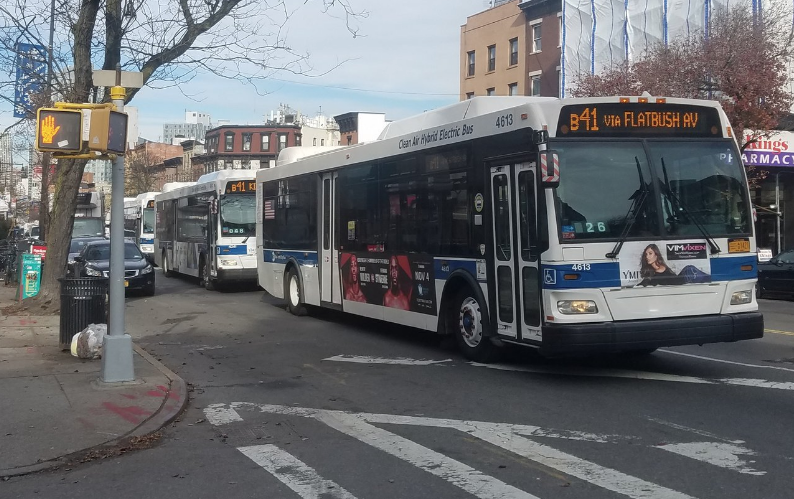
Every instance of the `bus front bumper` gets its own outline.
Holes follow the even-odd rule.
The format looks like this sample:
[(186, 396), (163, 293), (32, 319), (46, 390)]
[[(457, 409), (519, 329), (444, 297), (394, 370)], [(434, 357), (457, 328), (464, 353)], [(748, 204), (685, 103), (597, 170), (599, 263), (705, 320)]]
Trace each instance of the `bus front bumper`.
[(222, 268), (217, 270), (217, 274), (216, 279), (220, 282), (257, 282), (258, 277), (256, 268)]
[(749, 339), (762, 338), (764, 331), (763, 316), (759, 311), (726, 315), (715, 315), (626, 321), (592, 324), (551, 324), (543, 326), (543, 337), (540, 353), (550, 356), (579, 355), (646, 350), (662, 347), (723, 342), (732, 342)]

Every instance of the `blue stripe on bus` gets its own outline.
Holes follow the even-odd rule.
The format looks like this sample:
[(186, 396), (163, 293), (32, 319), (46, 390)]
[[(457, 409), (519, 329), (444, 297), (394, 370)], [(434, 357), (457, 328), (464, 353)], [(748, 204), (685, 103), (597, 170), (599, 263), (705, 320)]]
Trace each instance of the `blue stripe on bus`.
[(216, 247), (216, 251), (218, 255), (247, 255), (247, 244), (238, 244), (236, 245), (220, 245)]
[(263, 260), (267, 263), (286, 263), (289, 259), (294, 258), (300, 265), (315, 266), (318, 264), (318, 252), (298, 251), (266, 250), (264, 250)]
[(459, 269), (469, 272), (475, 279), (477, 275), (476, 268), (476, 261), (472, 260), (460, 260), (441, 258), (434, 258), (434, 275), (435, 279), (448, 279), (451, 273)]
[(148, 238), (142, 237), (139, 239), (140, 243), (141, 244), (154, 244), (154, 238)]
[[(590, 270), (574, 270), (574, 263), (551, 265), (542, 265), (543, 287), (547, 289), (605, 288), (610, 287), (615, 288), (621, 286), (619, 266), (617, 262), (590, 263)], [(757, 258), (754, 254), (749, 256), (712, 258), (710, 261), (712, 282), (752, 279), (757, 277)], [(573, 280), (564, 280), (564, 274), (577, 274), (580, 278)], [(743, 271), (740, 267), (749, 265), (753, 269), (748, 271)]]

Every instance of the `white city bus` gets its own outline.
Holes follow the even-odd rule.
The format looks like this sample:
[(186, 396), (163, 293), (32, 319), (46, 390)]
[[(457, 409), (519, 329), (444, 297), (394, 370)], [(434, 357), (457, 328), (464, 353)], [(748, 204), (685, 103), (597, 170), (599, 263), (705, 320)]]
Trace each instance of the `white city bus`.
[(140, 194), (134, 198), (124, 198), (124, 224), (125, 230), (134, 231), (136, 240), (142, 253), (150, 262), (154, 261), (154, 224), (155, 220), (154, 199), (158, 192), (148, 192)]
[(479, 97), (388, 125), (377, 140), (303, 158), (257, 172), (257, 254), (259, 284), (274, 297), (285, 298), (292, 313), (304, 313), (306, 305), (321, 306), (455, 336), (464, 354), (472, 360), (489, 361), (504, 342), (532, 346), (547, 355), (590, 354), (612, 352), (651, 352), (657, 347), (742, 340), (763, 336), (763, 319), (755, 301), (756, 263), (752, 208), (741, 156), (724, 112), (716, 101), (644, 97), (569, 99), (521, 97)]
[(204, 175), (195, 183), (183, 183), (165, 184), (162, 193), (155, 196), (155, 261), (167, 277), (177, 273), (198, 277), (205, 289), (213, 289), (218, 284), (256, 280), (255, 241), (255, 192), (254, 171), (238, 170), (224, 170)]

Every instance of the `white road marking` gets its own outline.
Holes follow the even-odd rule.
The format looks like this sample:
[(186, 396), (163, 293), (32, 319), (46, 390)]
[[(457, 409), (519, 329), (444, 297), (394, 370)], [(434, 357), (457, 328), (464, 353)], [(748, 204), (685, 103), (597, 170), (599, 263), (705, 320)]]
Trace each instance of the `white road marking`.
[(211, 404), (204, 409), (204, 413), (207, 420), (213, 425), (218, 426), (234, 422), (241, 422), (243, 420), (236, 411), (225, 404)]
[(754, 455), (755, 453), (749, 449), (740, 446), (727, 443), (709, 442), (692, 442), (686, 443), (659, 445), (658, 448), (717, 466), (725, 468), (744, 474), (762, 476), (767, 472), (755, 470), (747, 466), (747, 462), (739, 458), (738, 455)]
[(330, 361), (356, 363), (371, 364), (409, 365), (415, 365), (422, 366), (438, 364), (452, 361), (452, 359), (438, 360), (420, 360), (408, 358), (389, 358), (365, 356), (345, 355), (336, 355), (322, 360)]
[(636, 499), (692, 499), (690, 496), (594, 463), (581, 459), (548, 446), (533, 441), (521, 436), (505, 432), (495, 433), (476, 430), (471, 435), (531, 460), (611, 491)]
[(479, 497), (535, 497), (528, 495), (510, 495), (514, 493), (525, 493), (492, 477), (483, 474), (466, 465), (409, 440), (375, 426), (371, 423), (453, 428), (528, 459), (614, 492), (636, 499), (692, 499), (688, 495), (579, 458), (531, 440), (524, 436), (541, 437), (569, 438), (603, 443), (621, 438), (598, 436), (592, 434), (571, 432), (569, 437), (563, 432), (548, 431), (533, 426), (383, 414), (358, 413), (240, 402), (230, 403), (231, 409), (248, 409), (262, 412), (315, 418), (340, 431), (442, 478)]
[(315, 470), (293, 456), (273, 445), (259, 445), (257, 446), (241, 447), (237, 449), (304, 499), (334, 498), (341, 499), (356, 499), (354, 495), (332, 481), (323, 479)]
[(713, 382), (702, 378), (640, 371), (635, 371), (616, 369), (607, 369), (576, 367), (558, 367), (548, 366), (533, 368), (534, 367), (517, 366), (501, 364), (484, 364), (473, 362), (468, 363), (473, 366), (499, 370), (526, 372), (541, 374), (551, 374), (575, 376), (602, 377), (610, 377), (634, 379), (642, 379), (662, 381), (669, 381), (698, 384), (713, 384)]
[(766, 369), (779, 370), (789, 372), (794, 372), (794, 369), (777, 366), (762, 365), (739, 362), (702, 356), (698, 355), (663, 349), (657, 351), (669, 354), (695, 358), (712, 362), (723, 363), (748, 367)]
[(698, 435), (733, 444), (741, 444), (745, 442), (742, 440), (731, 440), (707, 431), (689, 427), (671, 422), (651, 417), (647, 417), (648, 420), (666, 426), (683, 431), (693, 433)]
[(196, 350), (194, 351), (199, 351), (212, 350), (221, 349), (225, 348), (225, 346), (219, 345), (212, 346), (208, 346), (204, 345), (194, 349)]
[[(532, 367), (497, 364), (484, 364), (473, 362), (468, 362), (472, 366), (498, 370), (533, 373), (538, 374), (549, 374), (569, 376), (604, 377), (650, 380), (696, 384), (723, 384), (783, 390), (794, 390), (794, 382), (777, 382), (760, 379), (735, 378), (709, 379), (660, 373), (614, 369), (608, 369), (577, 367), (555, 367), (551, 366), (537, 367)], [(771, 366), (753, 366), (757, 367), (773, 367)]]
[(481, 499), (537, 499), (537, 497), (480, 472), (465, 464), (397, 435), (372, 425), (353, 415), (341, 412), (321, 411), (316, 419), (337, 430), (409, 463), (446, 481)]

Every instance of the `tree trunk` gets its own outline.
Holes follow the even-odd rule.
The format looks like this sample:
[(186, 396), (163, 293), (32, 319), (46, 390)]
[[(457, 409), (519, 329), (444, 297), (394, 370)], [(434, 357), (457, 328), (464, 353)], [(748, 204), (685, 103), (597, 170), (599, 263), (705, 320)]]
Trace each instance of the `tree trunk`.
[(39, 294), (37, 299), (55, 308), (59, 308), (60, 285), (57, 279), (64, 276), (65, 272), (73, 225), (79, 187), (86, 162), (85, 160), (60, 160), (58, 165), (52, 211), (50, 217), (47, 256), (42, 275)]

